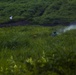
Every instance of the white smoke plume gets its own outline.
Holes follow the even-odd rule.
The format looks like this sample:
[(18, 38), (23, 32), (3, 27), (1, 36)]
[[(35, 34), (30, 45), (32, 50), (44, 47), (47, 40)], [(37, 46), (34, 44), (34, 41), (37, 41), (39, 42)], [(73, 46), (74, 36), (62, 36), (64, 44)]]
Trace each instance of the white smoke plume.
[(72, 25), (68, 26), (64, 28), (58, 30), (57, 33), (58, 34), (64, 33), (70, 30), (76, 29), (76, 25)]
[(67, 27), (62, 31), (65, 32), (71, 30), (76, 29), (76, 25), (71, 25)]
[(76, 29), (76, 25), (74, 24), (75, 25), (70, 25), (64, 28), (58, 29), (58, 30), (53, 32), (52, 35), (53, 36), (59, 35), (66, 32), (70, 30)]

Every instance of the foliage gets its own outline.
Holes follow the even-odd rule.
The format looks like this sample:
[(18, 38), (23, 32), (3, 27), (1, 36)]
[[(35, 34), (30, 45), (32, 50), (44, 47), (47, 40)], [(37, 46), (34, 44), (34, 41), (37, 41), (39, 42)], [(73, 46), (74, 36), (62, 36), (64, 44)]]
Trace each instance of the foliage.
[(75, 11), (76, 7), (76, 0), (29, 0), (31, 1), (25, 0), (0, 0), (0, 23), (9, 22), (9, 16), (13, 15), (11, 16), (13, 16), (13, 20), (20, 20), (18, 19), (22, 20), (20, 19), (28, 20), (34, 23), (43, 24), (57, 24), (68, 23), (74, 21), (75, 21), (76, 17), (76, 9)]
[(75, 39), (76, 33), (75, 35), (76, 30), (72, 30), (62, 34), (54, 37), (52, 36), (51, 35), (52, 32), (61, 28), (62, 28), (62, 26), (50, 27), (33, 26), (29, 25), (31, 26), (26, 26), (20, 27), (22, 26), (14, 27), (4, 28), (0, 28), (0, 74), (3, 75), (34, 75), (76, 75), (76, 37)]

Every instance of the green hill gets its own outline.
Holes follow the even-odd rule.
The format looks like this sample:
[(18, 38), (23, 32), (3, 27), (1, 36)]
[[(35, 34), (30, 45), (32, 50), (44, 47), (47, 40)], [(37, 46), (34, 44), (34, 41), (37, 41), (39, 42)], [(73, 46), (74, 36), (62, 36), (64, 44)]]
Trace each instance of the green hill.
[(13, 15), (11, 16), (13, 16), (13, 20), (15, 21), (20, 20), (27, 20), (33, 23), (42, 24), (66, 24), (72, 22), (76, 20), (76, 0), (0, 0), (0, 23), (9, 22), (10, 20), (9, 21), (9, 16)]
[(51, 34), (52, 32), (61, 28), (64, 28), (59, 26), (53, 27), (49, 27), (33, 26), (19, 26), (21, 27), (17, 26), (19, 27), (12, 27), (4, 28), (0, 28), (0, 75), (76, 75), (76, 34), (76, 30), (67, 31), (66, 33), (61, 33), (63, 34), (55, 36), (51, 36)]

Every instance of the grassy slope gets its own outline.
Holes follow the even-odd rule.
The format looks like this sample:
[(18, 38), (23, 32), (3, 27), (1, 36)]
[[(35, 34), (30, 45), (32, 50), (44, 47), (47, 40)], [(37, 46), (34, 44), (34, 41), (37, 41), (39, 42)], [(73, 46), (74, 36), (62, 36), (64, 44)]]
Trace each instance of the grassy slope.
[(0, 28), (0, 74), (3, 75), (8, 75), (12, 74), (17, 75), (48, 75), (76, 75), (76, 57), (76, 37), (75, 39), (76, 33), (75, 35), (76, 30), (72, 30), (62, 34), (55, 37), (52, 37), (51, 35), (52, 31), (56, 30), (63, 27), (58, 26), (54, 27), (49, 27), (33, 26), (24, 26), (22, 27), (14, 27), (4, 28)]
[(42, 0), (29, 0), (31, 1), (25, 0), (0, 0), (0, 23), (9, 21), (9, 16), (13, 15), (13, 19), (14, 18), (13, 20), (20, 20), (23, 19), (31, 21), (34, 23), (45, 24), (49, 23), (53, 24), (62, 23), (67, 23), (73, 21), (75, 21), (76, 17), (76, 9), (75, 11), (76, 7), (76, 0), (46, 0), (48, 1)]

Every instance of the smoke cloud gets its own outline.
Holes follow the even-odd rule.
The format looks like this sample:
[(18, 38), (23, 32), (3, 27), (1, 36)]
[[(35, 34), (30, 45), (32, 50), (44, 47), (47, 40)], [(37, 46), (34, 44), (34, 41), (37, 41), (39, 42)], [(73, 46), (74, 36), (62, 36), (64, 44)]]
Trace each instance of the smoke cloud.
[(76, 25), (72, 25), (68, 26), (64, 28), (58, 30), (57, 33), (58, 34), (64, 33), (70, 30), (76, 29)]
[(66, 27), (63, 32), (65, 32), (71, 30), (76, 29), (76, 25), (69, 25), (71, 26)]

